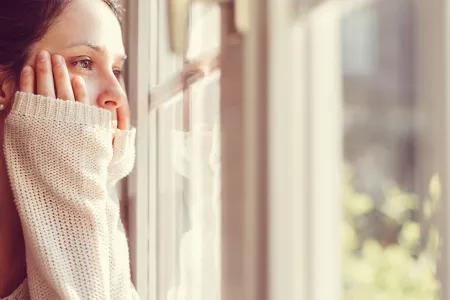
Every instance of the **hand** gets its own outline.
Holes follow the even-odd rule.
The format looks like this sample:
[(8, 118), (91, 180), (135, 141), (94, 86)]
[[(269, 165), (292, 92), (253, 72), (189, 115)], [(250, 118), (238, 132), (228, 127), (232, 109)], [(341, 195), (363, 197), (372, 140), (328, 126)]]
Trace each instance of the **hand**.
[[(23, 68), (20, 80), (20, 91), (65, 100), (83, 102), (81, 103), (90, 104), (90, 102), (85, 82), (81, 76), (75, 76), (71, 81), (69, 74), (64, 58), (59, 55), (50, 55), (47, 51), (43, 50), (36, 56), (35, 69), (28, 65)], [(127, 100), (125, 103), (117, 109), (117, 128), (123, 130), (128, 130), (130, 127), (130, 110)]]
[(85, 83), (83, 78), (79, 76), (75, 76), (71, 81), (67, 67), (64, 58), (59, 55), (55, 55), (51, 56), (47, 51), (43, 50), (36, 56), (35, 72), (31, 66), (26, 66), (23, 68), (20, 80), (20, 91), (30, 93), (32, 93), (48, 97), (58, 98), (63, 100), (76, 101), (89, 104), (89, 99)]
[(122, 105), (118, 108), (117, 109), (117, 125), (118, 129), (123, 130), (129, 130), (130, 128), (130, 110), (128, 101), (124, 101), (123, 105)]

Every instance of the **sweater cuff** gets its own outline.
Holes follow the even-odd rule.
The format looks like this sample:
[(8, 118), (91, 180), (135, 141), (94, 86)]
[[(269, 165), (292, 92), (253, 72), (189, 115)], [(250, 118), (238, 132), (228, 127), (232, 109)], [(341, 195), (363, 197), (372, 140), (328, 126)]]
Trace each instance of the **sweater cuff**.
[(51, 97), (46, 97), (29, 93), (17, 92), (15, 98), (11, 111), (12, 114), (20, 115), (42, 119), (48, 119), (70, 123), (90, 125), (97, 125), (109, 129), (111, 128), (111, 112), (107, 110), (92, 105), (88, 105), (80, 102), (56, 99)]
[(124, 130), (116, 129), (114, 140), (114, 153), (123, 153), (125, 152), (127, 147), (134, 145), (136, 130), (137, 129), (133, 128), (129, 130)]
[(113, 157), (108, 169), (108, 183), (113, 186), (120, 180), (128, 175), (132, 170), (134, 166), (135, 158), (135, 143), (136, 129), (132, 128), (131, 130), (121, 130), (117, 129), (115, 135), (113, 143)]

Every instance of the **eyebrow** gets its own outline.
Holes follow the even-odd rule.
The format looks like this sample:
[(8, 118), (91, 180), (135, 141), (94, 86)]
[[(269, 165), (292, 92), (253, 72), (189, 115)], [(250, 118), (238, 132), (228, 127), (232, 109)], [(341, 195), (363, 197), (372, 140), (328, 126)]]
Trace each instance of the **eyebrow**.
[[(69, 44), (70, 45), (66, 48), (72, 48), (81, 46), (85, 46), (90, 48), (97, 52), (102, 54), (106, 54), (107, 50), (106, 52), (105, 48), (94, 43), (89, 41), (79, 41), (81, 42), (76, 42)], [(124, 55), (119, 55), (119, 60), (124, 61), (127, 59), (127, 55), (123, 54)]]

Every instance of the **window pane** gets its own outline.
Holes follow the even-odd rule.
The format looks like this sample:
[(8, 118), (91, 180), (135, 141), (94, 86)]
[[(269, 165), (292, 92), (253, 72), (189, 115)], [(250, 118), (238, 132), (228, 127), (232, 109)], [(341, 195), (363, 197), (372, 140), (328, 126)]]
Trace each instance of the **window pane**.
[[(157, 10), (156, 14), (149, 14), (156, 19), (151, 21), (152, 25), (151, 33), (154, 35), (151, 38), (151, 58), (156, 57), (152, 62), (150, 69), (156, 78), (151, 78), (151, 88), (162, 84), (181, 71), (183, 67), (183, 58), (173, 54), (170, 49), (169, 44), (169, 33), (167, 7), (167, 0), (157, 0), (157, 3), (152, 3), (153, 9)], [(185, 60), (194, 60), (205, 54), (209, 53), (218, 49), (220, 44), (220, 8), (217, 4), (192, 3), (190, 13), (190, 27), (186, 30), (189, 37), (189, 45)]]
[[(220, 251), (220, 212), (219, 143), (218, 117), (219, 85), (219, 73), (214, 73), (192, 86), (188, 98), (180, 94), (174, 97), (172, 101), (159, 108), (158, 117), (158, 221), (158, 248), (159, 252), (158, 263), (158, 284), (159, 288), (158, 299), (180, 300), (185, 299), (219, 299)], [(188, 128), (184, 124), (189, 124)]]
[(439, 299), (439, 281), (437, 275), (437, 262), (440, 240), (435, 214), (440, 204), (440, 183), (435, 160), (429, 159), (437, 155), (436, 149), (441, 146), (432, 133), (432, 100), (427, 105), (418, 96), (419, 81), (418, 70), (419, 53), (417, 49), (419, 33), (415, 21), (414, 1), (404, 0), (378, 0), (352, 10), (343, 17), (341, 25), (342, 67), (345, 122), (344, 135), (345, 172), (343, 241), (344, 245), (343, 271), (344, 275), (343, 300), (362, 299)]
[(218, 49), (220, 45), (220, 10), (219, 6), (215, 4), (199, 3), (192, 4), (191, 17), (190, 42), (187, 58), (191, 60), (199, 57), (207, 53), (209, 53)]
[[(157, 215), (158, 219), (157, 224), (158, 231), (157, 246), (158, 247), (157, 272), (158, 299), (167, 299), (167, 293), (178, 281), (177, 275), (179, 238), (185, 229), (184, 223), (188, 220), (185, 213), (186, 197), (186, 184), (182, 172), (176, 170), (175, 167), (182, 168), (181, 164), (175, 164), (175, 159), (181, 155), (177, 150), (180, 150), (180, 145), (183, 141), (182, 137), (177, 139), (173, 138), (175, 130), (181, 130), (182, 113), (183, 105), (181, 94), (175, 96), (172, 104), (161, 107), (158, 111), (158, 137), (157, 141), (158, 145), (157, 149), (158, 161), (157, 184), (158, 188), (157, 211)], [(148, 266), (151, 268), (155, 266)]]
[(150, 69), (157, 68), (157, 79), (155, 83), (158, 85), (169, 79), (182, 69), (183, 63), (182, 58), (178, 57), (171, 52), (169, 44), (169, 34), (167, 4), (167, 0), (158, 0), (158, 5), (157, 7), (158, 11), (157, 18), (157, 22), (154, 22), (154, 26), (157, 26), (157, 38), (151, 38), (152, 42), (157, 44), (157, 66), (150, 66)]
[[(220, 295), (220, 177), (219, 157), (220, 147), (219, 124), (220, 72), (215, 70), (189, 87), (185, 92), (180, 92), (169, 99), (156, 99), (159, 106), (152, 108), (157, 115), (157, 129), (155, 133), (157, 144), (156, 204), (157, 208), (157, 266), (148, 266), (156, 269), (157, 300), (218, 300)], [(158, 41), (158, 75), (159, 95), (171, 95), (174, 91), (161, 91), (161, 87), (175, 88), (173, 84), (166, 84), (182, 71), (182, 60), (194, 61), (202, 60), (220, 47), (220, 18), (218, 5), (192, 4), (189, 50), (185, 58), (180, 59), (171, 54), (168, 46), (166, 8), (162, 0), (159, 9), (158, 33), (162, 36)]]

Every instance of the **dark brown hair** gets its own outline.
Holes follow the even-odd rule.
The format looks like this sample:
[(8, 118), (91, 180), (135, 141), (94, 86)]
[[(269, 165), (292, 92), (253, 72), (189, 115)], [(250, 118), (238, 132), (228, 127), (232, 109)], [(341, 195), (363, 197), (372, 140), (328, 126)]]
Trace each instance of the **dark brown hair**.
[[(54, 22), (62, 13), (70, 3), (77, 0), (0, 0), (0, 71), (1, 79), (7, 79), (18, 78), (19, 74), (30, 54), (30, 50), (32, 45), (42, 39), (50, 27)], [(102, 0), (111, 8), (119, 20), (123, 10), (117, 0)]]

